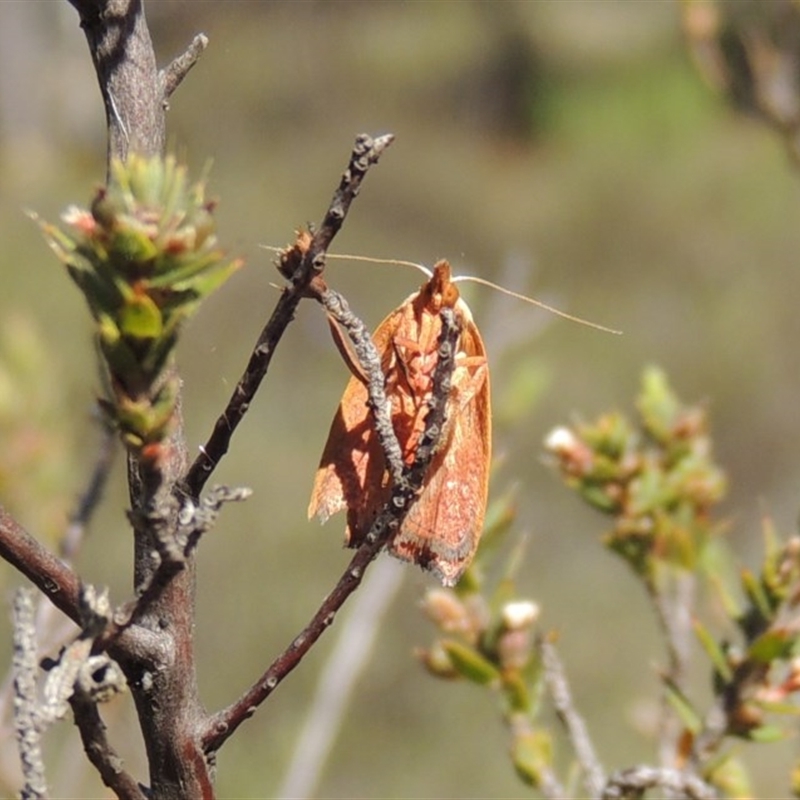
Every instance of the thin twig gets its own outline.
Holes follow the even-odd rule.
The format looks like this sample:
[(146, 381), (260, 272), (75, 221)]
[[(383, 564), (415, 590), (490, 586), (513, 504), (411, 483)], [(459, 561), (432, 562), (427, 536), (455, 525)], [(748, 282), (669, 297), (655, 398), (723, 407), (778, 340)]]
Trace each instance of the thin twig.
[(165, 68), (159, 72), (159, 80), (163, 95), (163, 102), (166, 103), (170, 97), (196, 63), (207, 46), (209, 41), (205, 34), (200, 33), (195, 36), (186, 50), (178, 56)]
[(18, 748), (25, 784), (21, 792), (23, 800), (33, 800), (46, 797), (47, 787), (40, 740), (41, 728), (37, 694), (37, 646), (36, 641), (34, 592), (27, 588), (20, 588), (15, 592), (13, 607), (13, 664), (15, 697), (14, 706), (14, 720)]
[(243, 487), (233, 488), (220, 486), (214, 488), (197, 506), (187, 501), (181, 509), (177, 535), (165, 535), (158, 540), (159, 565), (138, 596), (115, 610), (111, 621), (95, 641), (94, 650), (98, 651), (108, 648), (121, 637), (123, 633), (145, 615), (166, 589), (175, 575), (186, 567), (187, 561), (196, 548), (202, 535), (213, 528), (224, 503), (247, 500), (252, 490)]
[(108, 741), (106, 726), (101, 717), (96, 703), (75, 699), (71, 702), (75, 723), (78, 728), (87, 757), (97, 770), (104, 784), (111, 789), (120, 800), (146, 800), (147, 796), (135, 779), (122, 768), (123, 761)]
[(602, 794), (607, 780), (590, 738), (585, 722), (574, 705), (564, 669), (554, 645), (544, 637), (540, 642), (545, 681), (551, 696), (557, 715), (565, 727), (583, 773), (585, 786), (591, 798), (599, 798)]
[(216, 752), (241, 724), (254, 714), (259, 705), (265, 701), (283, 680), (298, 664), (333, 621), (339, 609), (360, 584), (366, 569), (399, 528), (421, 488), (443, 425), (452, 372), (455, 363), (456, 343), (459, 332), (457, 321), (450, 309), (442, 309), (442, 331), (439, 342), (439, 355), (434, 372), (431, 407), (425, 419), (425, 429), (418, 448), (414, 464), (404, 472), (401, 480), (393, 485), (391, 497), (377, 517), (372, 527), (333, 590), (326, 598), (305, 628), (252, 686), (235, 702), (212, 717), (202, 738), (202, 746), (207, 755)]
[(357, 594), (349, 605), (345, 621), (332, 652), (320, 674), (315, 693), (294, 750), (291, 762), (275, 796), (299, 800), (312, 797), (338, 732), (347, 713), (354, 689), (358, 686), (371, 654), (375, 640), (390, 604), (401, 585), (407, 570), (396, 561), (386, 559), (377, 561)]
[(637, 800), (648, 790), (658, 787), (672, 794), (695, 800), (716, 800), (718, 795), (714, 788), (693, 774), (674, 769), (639, 766), (616, 772), (610, 776), (601, 796), (603, 800)]
[(290, 285), (285, 288), (270, 318), (258, 339), (247, 366), (222, 414), (217, 420), (210, 437), (189, 470), (184, 482), (184, 489), (190, 498), (196, 498), (215, 468), (227, 452), (234, 432), (246, 413), (269, 367), (276, 347), (293, 318), (299, 302), (306, 293), (309, 282), (324, 269), (326, 251), (339, 230), (369, 168), (376, 163), (394, 138), (390, 135), (373, 139), (364, 133), (357, 137), (348, 166), (332, 199), (320, 228), (315, 232), (299, 267), (291, 278)]
[(101, 421), (101, 436), (91, 474), (85, 490), (78, 498), (75, 509), (70, 516), (68, 526), (59, 543), (60, 556), (68, 562), (74, 560), (80, 547), (90, 520), (101, 499), (107, 483), (117, 446), (117, 433), (106, 421)]
[[(668, 661), (667, 678), (679, 689), (683, 690), (691, 656), (692, 630), (692, 612), (695, 590), (695, 577), (688, 573), (674, 577), (673, 593), (669, 594), (652, 580), (646, 581), (646, 587), (655, 611), (666, 642)], [(673, 766), (676, 762), (681, 726), (664, 692), (661, 701), (661, 717), (659, 725), (659, 761), (662, 767), (668, 768)]]
[(354, 351), (368, 381), (367, 385), (374, 427), (383, 451), (387, 468), (394, 483), (399, 483), (402, 479), (404, 468), (402, 450), (392, 425), (391, 410), (385, 391), (385, 378), (381, 365), (381, 357), (374, 345), (369, 331), (361, 319), (351, 311), (347, 302), (339, 293), (323, 287), (317, 297), (329, 315), (347, 332), (353, 344)]

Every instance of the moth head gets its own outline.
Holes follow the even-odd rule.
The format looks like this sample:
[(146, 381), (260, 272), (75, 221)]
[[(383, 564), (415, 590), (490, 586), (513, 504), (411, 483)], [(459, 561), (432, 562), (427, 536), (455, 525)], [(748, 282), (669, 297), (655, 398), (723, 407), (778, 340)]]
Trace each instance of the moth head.
[(442, 307), (453, 308), (460, 297), (459, 291), (451, 277), (451, 268), (449, 262), (445, 260), (440, 260), (433, 266), (433, 273), (429, 280), (422, 286), (420, 293), (426, 307), (437, 313)]

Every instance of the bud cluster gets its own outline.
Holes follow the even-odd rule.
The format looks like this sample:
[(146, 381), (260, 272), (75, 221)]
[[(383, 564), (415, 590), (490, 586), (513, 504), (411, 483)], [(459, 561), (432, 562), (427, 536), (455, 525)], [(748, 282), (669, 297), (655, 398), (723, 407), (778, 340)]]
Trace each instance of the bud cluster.
[(206, 200), (203, 181), (190, 186), (185, 168), (173, 158), (147, 158), (133, 153), (125, 162), (114, 161), (108, 185), (98, 189), (88, 209), (72, 206), (62, 216), (66, 229), (39, 221), (46, 239), (84, 295), (93, 318), (99, 348), (108, 371), (110, 392), (103, 405), (130, 449), (140, 452), (159, 444), (169, 433), (178, 394), (177, 378), (170, 376), (169, 367), (180, 327), (206, 297), (219, 287), (241, 263), (237, 261), (225, 261), (214, 236), (213, 203)]

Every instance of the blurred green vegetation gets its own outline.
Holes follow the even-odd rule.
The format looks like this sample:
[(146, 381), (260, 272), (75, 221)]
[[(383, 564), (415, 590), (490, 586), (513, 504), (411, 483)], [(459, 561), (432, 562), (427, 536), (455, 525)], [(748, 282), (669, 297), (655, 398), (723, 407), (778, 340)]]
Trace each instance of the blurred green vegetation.
[[(541, 604), (543, 625), (560, 629), (560, 653), (601, 755), (612, 768), (650, 759), (657, 664), (665, 658), (649, 610), (624, 569), (597, 542), (602, 525), (541, 464), (541, 439), (555, 423), (629, 404), (645, 362), (661, 364), (682, 397), (708, 399), (717, 457), (729, 473), (731, 537), (745, 560), (758, 558), (763, 507), (787, 530), (797, 517), (796, 405), (800, 390), (800, 351), (796, 348), (800, 229), (795, 220), (798, 186), (781, 144), (770, 130), (729, 110), (693, 71), (680, 36), (677, 4), (616, 1), (527, 3), (185, 2), (147, 3), (155, 49), (164, 63), (202, 29), (211, 47), (171, 100), (169, 139), (196, 174), (213, 157), (209, 193), (219, 195), (218, 230), (221, 242), (248, 263), (190, 324), (180, 347), (189, 447), (200, 446), (234, 385), (276, 296), (277, 275), (259, 244), (281, 245), (325, 210), (356, 133), (393, 131), (398, 139), (369, 176), (336, 244), (336, 251), (425, 261), (447, 256), (459, 271), (480, 274), (626, 333), (614, 338), (470, 288), (467, 295), (490, 352), (496, 416), (494, 493), (518, 485), (519, 529), (532, 535), (517, 585)], [(346, 374), (318, 307), (302, 306), (216, 480), (254, 488), (250, 502), (227, 510), (200, 550), (198, 640), (201, 688), (209, 708), (229, 701), (298, 632), (346, 563), (338, 519), (322, 530), (304, 517), (314, 471)], [(0, 314), (27, 317), (45, 341), (58, 381), (47, 385), (67, 439), (79, 442), (57, 494), (69, 501), (81, 488), (97, 436), (89, 420), (98, 383), (83, 302), (22, 211), (29, 207), (51, 220), (71, 202), (85, 203), (104, 174), (102, 103), (75, 12), (66, 4), (0, 4), (0, 27), (21, 21), (36, 68), (17, 71), (18, 103), (0, 117), (0, 235), (4, 284)], [(506, 736), (487, 699), (465, 687), (443, 687), (421, 673), (410, 652), (429, 635), (416, 601), (430, 579), (410, 569), (318, 791), (324, 797), (527, 797), (506, 764)], [(324, 640), (254, 719), (223, 750), (219, 759), (219, 796), (266, 797), (277, 788), (330, 641)], [(78, 565), (89, 581), (109, 584), (116, 601), (128, 596), (131, 541), (123, 514), (127, 504), (121, 460)], [(420, 284), (415, 272), (335, 261), (327, 278), (372, 325)], [(96, 780), (67, 768), (80, 744), (67, 725), (49, 736), (57, 791), (100, 795)], [(108, 711), (133, 770), (142, 760), (126, 700)], [(780, 751), (757, 750), (762, 791), (783, 792), (787, 779), (774, 767)], [(50, 431), (51, 414), (31, 403), (30, 422)], [(19, 510), (20, 519), (37, 532), (36, 517)], [(518, 391), (538, 399), (521, 404)]]

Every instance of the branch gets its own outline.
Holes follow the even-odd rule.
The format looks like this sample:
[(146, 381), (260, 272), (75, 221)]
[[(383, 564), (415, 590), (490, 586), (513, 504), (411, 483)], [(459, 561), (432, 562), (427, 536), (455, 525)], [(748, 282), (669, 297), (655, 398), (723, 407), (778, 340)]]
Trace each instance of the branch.
[(315, 790), (343, 722), (347, 715), (353, 694), (359, 685), (372, 653), (376, 637), (381, 630), (390, 604), (402, 585), (406, 570), (399, 562), (379, 559), (350, 604), (347, 616), (330, 656), (320, 674), (313, 699), (298, 737), (290, 763), (275, 796), (300, 800), (314, 797)]
[(76, 623), (80, 623), (80, 580), (75, 572), (23, 529), (4, 508), (0, 505), (0, 556), (30, 580), (50, 599), (52, 603)]
[(573, 704), (572, 697), (563, 667), (553, 644), (546, 639), (541, 639), (540, 645), (545, 681), (549, 690), (557, 715), (565, 727), (584, 775), (584, 784), (590, 797), (596, 798), (602, 795), (606, 781), (605, 775), (590, 738), (584, 721)]
[(195, 36), (186, 51), (176, 58), (164, 69), (159, 72), (159, 81), (163, 97), (163, 102), (166, 103), (168, 99), (177, 88), (197, 61), (208, 44), (208, 38), (202, 33)]
[[(213, 796), (211, 771), (194, 741), (194, 725), (205, 715), (199, 700), (194, 652), (195, 598), (194, 594), (195, 568), (192, 557), (149, 597), (136, 625), (126, 628), (108, 648), (129, 679), (147, 752), (152, 794), (163, 799)], [(165, 136), (166, 95), (176, 87), (200, 50), (198, 39), (185, 55), (159, 75), (141, 0), (69, 0), (78, 11), (92, 57), (104, 103), (108, 129), (108, 170), (113, 159), (125, 159), (131, 151), (144, 155), (163, 155)], [(159, 549), (164, 553), (178, 533), (180, 504), (175, 496), (175, 483), (185, 475), (188, 461), (179, 402), (174, 413), (174, 430), (163, 449), (165, 456), (157, 464), (128, 455), (128, 479), (134, 537), (134, 585), (140, 593), (161, 579)]]
[[(691, 656), (691, 648), (693, 639), (692, 616), (696, 580), (694, 574), (677, 574), (674, 579), (673, 591), (670, 596), (665, 589), (659, 587), (653, 579), (645, 580), (646, 589), (653, 605), (666, 642), (668, 658), (668, 669), (667, 676), (670, 682), (683, 690)], [(665, 691), (661, 699), (661, 717), (659, 723), (659, 759), (661, 766), (667, 767), (675, 763), (678, 756), (679, 741), (682, 725), (671, 707)]]
[(13, 629), (14, 647), (13, 664), (15, 697), (14, 708), (14, 718), (17, 742), (25, 783), (21, 793), (22, 800), (33, 800), (46, 797), (47, 791), (45, 771), (40, 742), (41, 728), (37, 700), (37, 649), (35, 629), (35, 613), (33, 593), (30, 589), (20, 588), (15, 593), (13, 607)]
[(75, 510), (71, 513), (68, 526), (59, 543), (60, 556), (69, 562), (74, 559), (84, 537), (87, 526), (102, 497), (110, 472), (117, 445), (116, 433), (107, 422), (101, 421), (101, 437), (92, 471), (86, 488), (77, 501)]
[(668, 768), (654, 768), (646, 766), (639, 766), (613, 773), (601, 795), (602, 800), (637, 800), (649, 789), (659, 787), (672, 794), (677, 794), (692, 800), (715, 800), (718, 796), (714, 789), (695, 775)]
[[(459, 328), (451, 309), (442, 309), (442, 332), (439, 343), (439, 355), (434, 373), (431, 406), (425, 421), (425, 428), (413, 465), (404, 471), (400, 481), (393, 484), (391, 496), (333, 590), (326, 598), (305, 628), (252, 686), (234, 703), (213, 716), (202, 738), (203, 750), (209, 755), (217, 751), (241, 724), (255, 713), (257, 707), (266, 700), (282, 681), (299, 663), (334, 620), (337, 612), (360, 584), (366, 569), (399, 528), (420, 491), (445, 419), (446, 401), (449, 394)], [(376, 352), (371, 339), (366, 347)], [(370, 355), (367, 360), (371, 364), (374, 356)]]
[(367, 378), (367, 386), (372, 414), (373, 424), (385, 457), (385, 461), (393, 483), (398, 484), (403, 480), (404, 467), (402, 451), (393, 427), (391, 416), (391, 406), (386, 396), (385, 387), (386, 379), (382, 370), (381, 355), (375, 347), (369, 331), (363, 322), (351, 310), (345, 299), (338, 293), (318, 284), (317, 298), (329, 314), (348, 334), (353, 344), (354, 351)]
[(103, 782), (121, 800), (146, 800), (147, 796), (139, 785), (122, 767), (123, 761), (109, 742), (106, 735), (107, 729), (101, 717), (96, 702), (74, 699), (71, 703), (75, 721), (88, 759), (97, 770)]
[(105, 107), (108, 133), (108, 161), (115, 157), (124, 159), (130, 150), (151, 155), (163, 153), (165, 141), (164, 99), (151, 41), (141, 0), (68, 0), (78, 11), (97, 75)]
[(210, 437), (191, 467), (184, 482), (184, 488), (189, 497), (197, 497), (213, 471), (227, 452), (233, 435), (248, 409), (269, 367), (276, 347), (293, 318), (297, 307), (313, 277), (324, 269), (327, 248), (339, 230), (369, 168), (378, 161), (383, 152), (393, 140), (393, 136), (387, 135), (373, 139), (364, 133), (357, 137), (351, 154), (349, 164), (331, 201), (320, 228), (313, 235), (288, 286), (284, 290), (270, 318), (258, 339), (244, 373), (240, 379), (225, 409), (216, 422)]

